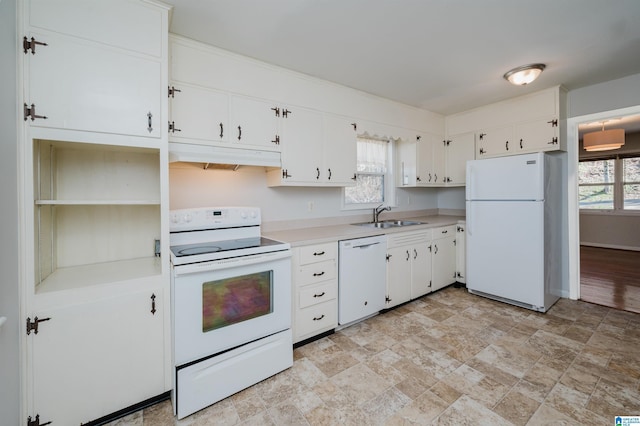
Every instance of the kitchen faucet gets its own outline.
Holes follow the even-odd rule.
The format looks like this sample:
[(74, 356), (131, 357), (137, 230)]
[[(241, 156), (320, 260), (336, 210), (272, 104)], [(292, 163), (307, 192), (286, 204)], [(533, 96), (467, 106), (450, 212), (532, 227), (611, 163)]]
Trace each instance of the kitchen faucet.
[(389, 206), (384, 207), (383, 208), (384, 204), (382, 204), (373, 209), (373, 222), (376, 223), (379, 221), (379, 216), (382, 212), (387, 211), (391, 211), (391, 207)]

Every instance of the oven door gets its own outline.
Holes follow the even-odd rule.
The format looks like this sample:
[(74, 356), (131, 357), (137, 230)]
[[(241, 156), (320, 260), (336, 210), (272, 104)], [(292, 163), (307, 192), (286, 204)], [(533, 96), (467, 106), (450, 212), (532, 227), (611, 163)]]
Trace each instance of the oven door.
[(194, 264), (174, 266), (172, 277), (172, 294), (174, 333), (174, 363), (178, 366), (205, 358), (290, 328), (291, 324), (291, 250), (286, 250)]

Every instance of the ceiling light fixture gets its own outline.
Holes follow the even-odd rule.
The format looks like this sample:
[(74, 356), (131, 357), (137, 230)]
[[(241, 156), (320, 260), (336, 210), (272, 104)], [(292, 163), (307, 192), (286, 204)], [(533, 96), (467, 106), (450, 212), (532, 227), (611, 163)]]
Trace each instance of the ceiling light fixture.
[(593, 132), (584, 134), (583, 139), (583, 146), (586, 151), (601, 151), (618, 149), (625, 144), (625, 134), (624, 129), (614, 129), (606, 130), (604, 129), (605, 121), (602, 121), (602, 131)]
[(538, 63), (536, 64), (531, 64), (518, 67), (511, 70), (504, 74), (504, 78), (512, 84), (520, 86), (528, 84), (534, 81), (542, 72), (546, 68), (546, 64)]

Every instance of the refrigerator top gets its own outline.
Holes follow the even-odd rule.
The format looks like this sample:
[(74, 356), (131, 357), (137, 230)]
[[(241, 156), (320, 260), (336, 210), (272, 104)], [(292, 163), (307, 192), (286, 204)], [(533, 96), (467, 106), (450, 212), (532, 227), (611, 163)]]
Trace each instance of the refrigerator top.
[(469, 161), (467, 165), (466, 184), (466, 201), (542, 201), (545, 197), (545, 187), (550, 183), (548, 170), (549, 156), (542, 153), (527, 154)]

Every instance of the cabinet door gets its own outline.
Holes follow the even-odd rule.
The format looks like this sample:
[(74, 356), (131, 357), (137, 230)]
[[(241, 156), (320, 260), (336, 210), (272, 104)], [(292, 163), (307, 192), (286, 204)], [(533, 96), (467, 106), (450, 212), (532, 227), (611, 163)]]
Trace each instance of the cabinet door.
[(554, 150), (559, 149), (558, 128), (558, 120), (553, 118), (546, 120), (544, 119), (521, 124), (515, 127), (515, 132), (517, 139), (518, 147), (518, 151), (522, 152), (543, 151)]
[(447, 142), (447, 150), (446, 154), (447, 164), (447, 183), (454, 185), (464, 185), (466, 176), (466, 161), (474, 159), (475, 149), (475, 137), (474, 133), (466, 133), (459, 135), (454, 135), (449, 138)]
[(161, 119), (161, 94), (166, 94), (166, 88), (161, 87), (161, 62), (152, 60), (78, 39), (56, 35), (32, 33), (28, 35), (49, 45), (38, 47), (36, 54), (28, 54), (26, 60), (26, 81), (28, 88), (27, 103), (36, 105), (36, 115), (45, 115), (46, 119), (29, 120), (30, 125), (35, 126), (141, 136), (161, 137), (161, 126), (167, 126)]
[(433, 148), (432, 152), (433, 158), (433, 166), (434, 184), (439, 185), (446, 183), (446, 143), (443, 138), (438, 138), (432, 135), (432, 140)]
[(415, 186), (417, 182), (417, 159), (416, 157), (417, 143), (415, 138), (403, 138), (396, 146), (398, 158), (396, 163), (397, 165), (397, 181), (396, 185), (400, 187), (403, 186)]
[(328, 182), (335, 184), (341, 184), (347, 186), (355, 184), (354, 176), (356, 172), (357, 152), (356, 130), (353, 122), (343, 117), (324, 115), (324, 169), (322, 172)]
[(189, 143), (207, 144), (211, 142), (220, 142), (227, 141), (229, 132), (228, 123), (228, 98), (227, 94), (204, 88), (178, 83), (171, 84), (176, 90), (170, 99), (171, 107), (171, 121), (175, 129), (169, 132), (170, 139), (183, 138), (190, 139)]
[(410, 253), (412, 257), (412, 270), (411, 293), (411, 299), (414, 299), (430, 292), (431, 290), (432, 268), (432, 256), (430, 244), (424, 243), (416, 245), (412, 248)]
[(326, 177), (323, 162), (322, 133), (322, 115), (317, 112), (300, 108), (294, 108), (287, 118), (282, 118), (282, 135), (280, 139), (282, 154), (282, 168), (287, 170), (286, 182), (298, 182), (315, 183), (322, 182)]
[[(41, 422), (50, 421), (54, 424), (65, 425), (85, 423), (160, 394), (164, 392), (163, 319), (163, 292), (158, 289), (154, 291), (143, 291), (78, 305), (69, 306), (36, 313), (40, 319), (51, 318), (39, 324), (39, 333), (28, 336), (28, 344), (32, 347), (33, 405), (29, 412), (40, 415)], [(151, 294), (155, 295), (155, 313), (152, 313)]]
[(275, 103), (253, 98), (238, 96), (231, 96), (230, 101), (231, 127), (228, 135), (230, 142), (258, 147), (264, 149), (280, 151), (278, 137), (278, 118), (281, 113), (279, 107)]
[(389, 249), (387, 253), (387, 289), (386, 304), (385, 308), (390, 308), (410, 300), (411, 296), (411, 247), (405, 246)]
[(432, 241), (432, 266), (433, 270), (432, 285), (432, 290), (435, 291), (455, 282), (456, 255), (455, 242), (455, 237), (453, 234), (452, 236)]
[(430, 136), (422, 134), (416, 136), (416, 155), (417, 163), (416, 180), (418, 185), (430, 185), (435, 182), (434, 169), (434, 156), (433, 152), (434, 146), (434, 142)]
[(478, 136), (478, 158), (488, 157), (518, 152), (516, 144), (513, 139), (513, 126), (506, 126), (506, 127), (490, 129), (481, 132)]

